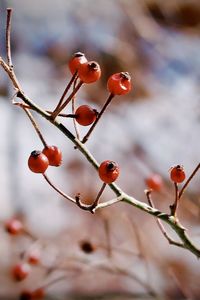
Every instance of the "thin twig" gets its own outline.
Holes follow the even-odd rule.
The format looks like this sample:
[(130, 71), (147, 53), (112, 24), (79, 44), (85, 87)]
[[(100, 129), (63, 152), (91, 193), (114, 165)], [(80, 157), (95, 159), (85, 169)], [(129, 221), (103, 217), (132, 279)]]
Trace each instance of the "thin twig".
[(89, 137), (96, 126), (102, 115), (103, 114), (110, 103), (114, 96), (113, 94), (110, 94), (108, 98), (104, 104), (100, 112), (99, 112), (95, 121), (90, 128), (88, 132), (84, 137), (82, 140), (82, 143), (86, 143)]
[(52, 188), (66, 199), (74, 203), (76, 203), (76, 200), (73, 198), (69, 196), (59, 189), (60, 188), (55, 187), (55, 186), (50, 180), (47, 176), (46, 174), (42, 174), (45, 179)]
[(110, 233), (110, 223), (108, 218), (106, 217), (104, 218), (103, 219), (103, 223), (105, 231), (106, 239), (106, 241), (107, 247), (105, 247), (107, 251), (107, 254), (108, 258), (111, 258), (112, 254), (111, 236)]
[(6, 31), (6, 48), (7, 58), (7, 62), (9, 67), (12, 68), (13, 64), (12, 66), (11, 51), (11, 42), (10, 38), (11, 34), (11, 22), (12, 14), (12, 10), (11, 8), (7, 8), (7, 14)]
[(63, 102), (64, 99), (72, 84), (76, 78), (77, 76), (77, 71), (72, 75), (71, 79), (67, 85), (57, 105), (53, 112), (54, 113), (56, 113), (58, 109)]
[(177, 215), (177, 211), (179, 200), (179, 194), (178, 185), (175, 181), (174, 183), (175, 191), (175, 199), (173, 204), (171, 206), (170, 204), (171, 215), (175, 217), (176, 219)]
[(200, 167), (200, 162), (191, 174), (188, 179), (183, 186), (178, 195), (179, 199), (181, 198), (184, 192), (195, 175), (199, 169)]
[[(78, 128), (77, 123), (75, 118), (73, 118), (73, 122), (76, 135), (77, 139), (81, 140), (80, 139), (80, 134)], [(75, 117), (75, 94), (74, 97), (72, 99), (72, 113)], [(77, 77), (74, 82), (73, 87), (73, 91), (76, 87), (76, 85), (78, 77)]]
[(83, 83), (81, 80), (76, 87), (65, 101), (57, 110), (53, 112), (51, 116), (53, 120), (56, 118), (59, 114), (67, 105), (72, 99), (83, 84)]
[[(169, 236), (166, 231), (162, 223), (159, 219), (156, 219), (156, 222), (159, 228), (166, 239), (168, 240), (169, 244), (176, 245), (176, 246), (184, 248), (184, 245), (181, 243), (175, 241), (170, 237)], [(149, 205), (153, 208), (154, 208), (154, 204), (152, 199), (151, 196), (152, 191), (150, 190), (149, 190), (145, 191), (145, 192)]]
[(75, 198), (76, 199), (76, 203), (81, 209), (89, 211), (92, 213), (96, 212), (95, 211), (96, 206), (97, 207), (99, 199), (103, 192), (106, 186), (106, 182), (105, 184), (104, 182), (98, 194), (97, 195), (97, 196), (93, 203), (89, 205), (87, 204), (82, 203), (80, 199), (80, 194), (77, 194)]
[(23, 106), (21, 106), (29, 118), (32, 124), (40, 139), (45, 148), (49, 147), (48, 146), (48, 145), (43, 136), (39, 128), (39, 127), (34, 118), (28, 109)]

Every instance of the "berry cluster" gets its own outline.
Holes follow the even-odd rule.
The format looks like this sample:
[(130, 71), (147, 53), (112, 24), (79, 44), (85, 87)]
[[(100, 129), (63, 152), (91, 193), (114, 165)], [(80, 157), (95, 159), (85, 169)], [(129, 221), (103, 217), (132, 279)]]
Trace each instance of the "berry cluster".
[[(74, 122), (75, 130), (77, 134), (77, 140), (83, 144), (87, 141), (99, 120), (102, 115), (114, 96), (119, 95), (124, 95), (130, 92), (131, 88), (131, 78), (128, 72), (122, 72), (111, 75), (108, 80), (107, 87), (109, 94), (108, 98), (99, 112), (88, 105), (82, 105), (76, 108), (74, 103), (76, 94), (82, 85), (96, 82), (101, 77), (101, 69), (98, 63), (94, 61), (88, 61), (84, 54), (80, 52), (78, 52), (73, 55), (68, 64), (69, 69), (72, 75), (71, 79), (67, 85), (58, 103), (53, 112), (47, 111), (50, 115), (50, 119), (54, 121), (57, 116), (69, 118), (73, 118)], [(100, 196), (104, 189), (106, 184), (111, 184), (119, 177), (119, 167), (115, 162), (107, 160), (102, 162), (99, 167), (98, 172), (100, 178), (103, 182), (103, 185), (97, 197), (91, 206), (87, 207), (80, 202), (80, 195), (73, 199), (69, 197), (57, 188), (54, 185), (48, 178), (45, 172), (49, 166), (60, 166), (62, 162), (62, 154), (60, 150), (57, 146), (49, 146), (46, 142), (28, 107), (21, 105), (31, 121), (45, 148), (41, 151), (35, 150), (31, 152), (28, 161), (28, 167), (32, 172), (42, 174), (48, 183), (58, 192), (66, 198), (71, 200), (84, 209), (90, 210), (92, 213), (97, 204)], [(82, 141), (80, 140), (77, 128), (77, 124), (84, 126), (92, 125)], [(70, 101), (72, 101), (72, 114), (64, 114), (60, 112), (67, 106)], [(67, 98), (67, 93), (71, 90), (72, 89), (71, 93)]]
[(44, 174), (50, 164), (50, 166), (55, 166), (57, 167), (61, 165), (62, 161), (62, 153), (58, 147), (56, 146), (47, 146), (41, 151), (43, 152), (36, 150), (32, 151), (28, 160), (28, 165), (30, 170), (35, 173), (40, 173)]

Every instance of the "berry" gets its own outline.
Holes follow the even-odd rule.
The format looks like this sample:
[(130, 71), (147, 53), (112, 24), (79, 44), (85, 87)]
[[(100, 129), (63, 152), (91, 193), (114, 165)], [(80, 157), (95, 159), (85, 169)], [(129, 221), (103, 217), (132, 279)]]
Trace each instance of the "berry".
[(72, 75), (77, 71), (78, 71), (79, 66), (82, 64), (86, 63), (87, 61), (86, 57), (85, 57), (84, 53), (78, 52), (76, 52), (72, 57), (69, 62), (68, 65), (70, 70), (72, 74)]
[(97, 115), (97, 111), (96, 110), (91, 108), (90, 106), (86, 105), (82, 105), (77, 108), (75, 114), (76, 116), (76, 120), (80, 125), (85, 126), (91, 125), (96, 119)]
[(162, 178), (160, 175), (156, 174), (152, 174), (151, 176), (145, 179), (146, 184), (148, 188), (153, 190), (156, 191), (160, 191), (162, 187), (163, 183)]
[(85, 83), (92, 83), (96, 81), (100, 78), (101, 74), (101, 71), (100, 67), (98, 63), (93, 61), (91, 61), (80, 65), (78, 71), (78, 75), (81, 81)]
[(26, 263), (21, 263), (23, 264), (19, 264), (15, 265), (13, 269), (12, 270), (12, 274), (13, 278), (17, 281), (21, 281), (25, 279), (29, 274), (31, 269), (30, 270), (30, 265)]
[(12, 235), (16, 235), (22, 232), (23, 230), (23, 225), (21, 221), (15, 218), (13, 218), (6, 222), (5, 227), (6, 231), (10, 234)]
[(120, 72), (122, 73), (117, 73), (110, 76), (107, 83), (107, 87), (110, 93), (114, 95), (124, 95), (130, 92), (131, 88), (131, 78), (128, 72)]
[(83, 252), (87, 254), (91, 254), (95, 249), (95, 247), (88, 241), (82, 241), (80, 245), (80, 247)]
[(28, 255), (27, 259), (29, 263), (29, 264), (34, 265), (35, 265), (39, 264), (40, 260), (40, 252), (38, 250), (34, 249), (35, 250), (30, 251), (30, 253), (28, 253)]
[(178, 165), (176, 166), (171, 168), (170, 171), (170, 177), (173, 182), (178, 183), (182, 183), (185, 179), (186, 176), (185, 173), (183, 166)]
[(58, 147), (54, 146), (48, 146), (44, 148), (42, 152), (48, 159), (49, 161), (49, 165), (58, 167), (59, 166), (61, 165), (62, 161), (62, 153), (60, 149)]
[(32, 292), (32, 298), (35, 299), (43, 299), (45, 296), (45, 290), (43, 288), (39, 288), (35, 290)]
[(39, 151), (36, 150), (32, 152), (28, 160), (28, 165), (30, 170), (35, 173), (44, 173), (48, 167), (49, 165), (49, 161), (46, 155)]
[(118, 178), (119, 174), (119, 168), (117, 164), (113, 161), (105, 160), (107, 161), (102, 162), (100, 166), (98, 172), (99, 170), (99, 176), (103, 182), (109, 184), (113, 182)]
[(32, 292), (28, 290), (23, 290), (25, 291), (22, 291), (20, 295), (19, 300), (32, 300)]

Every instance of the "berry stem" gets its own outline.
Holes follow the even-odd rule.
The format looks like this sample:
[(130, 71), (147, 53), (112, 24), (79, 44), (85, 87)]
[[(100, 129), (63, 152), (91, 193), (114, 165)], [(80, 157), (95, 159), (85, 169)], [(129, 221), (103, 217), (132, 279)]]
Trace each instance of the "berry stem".
[(91, 205), (83, 204), (80, 199), (80, 194), (77, 194), (75, 198), (76, 202), (76, 203), (81, 209), (89, 211), (92, 213), (96, 212), (95, 211), (96, 206), (97, 207), (99, 199), (103, 192), (106, 186), (106, 182), (105, 184), (104, 182), (98, 194), (97, 195), (96, 199), (94, 201)]
[(83, 84), (83, 83), (81, 80), (76, 87), (65, 101), (62, 105), (61, 105), (55, 110), (54, 111), (51, 116), (51, 117), (54, 121), (55, 119), (59, 114), (67, 105), (72, 99)]
[(39, 128), (39, 127), (36, 122), (34, 118), (28, 109), (23, 106), (21, 106), (29, 118), (38, 135), (41, 141), (44, 146), (45, 147), (49, 146), (48, 145), (45, 140)]
[(95, 121), (90, 128), (88, 132), (84, 137), (82, 141), (82, 143), (86, 143), (89, 137), (97, 124), (102, 115), (110, 103), (114, 96), (114, 94), (110, 94), (103, 106), (100, 112), (99, 112)]
[(74, 119), (78, 116), (75, 114), (62, 114), (62, 113), (58, 115), (61, 117), (74, 118)]
[(181, 198), (184, 192), (195, 175), (199, 169), (200, 167), (200, 162), (191, 174), (183, 186), (178, 195), (179, 199)]
[(171, 215), (175, 217), (176, 219), (176, 214), (178, 206), (179, 198), (179, 194), (178, 185), (175, 181), (174, 183), (175, 191), (175, 200), (173, 205), (170, 205)]
[(72, 84), (77, 78), (77, 71), (72, 75), (71, 79), (67, 85), (57, 105), (52, 114), (57, 111), (60, 106), (62, 103), (64, 99)]
[(7, 61), (8, 65), (11, 69), (13, 67), (12, 63), (11, 54), (11, 44), (10, 40), (11, 30), (11, 22), (12, 14), (12, 10), (11, 8), (7, 8), (7, 14), (6, 31), (6, 45)]
[[(80, 134), (78, 128), (77, 123), (75, 119), (76, 118), (73, 118), (73, 122), (76, 135), (77, 139), (80, 140)], [(72, 99), (72, 115), (73, 113), (75, 117), (75, 94), (74, 97)], [(76, 87), (77, 79), (79, 77), (77, 77), (74, 82), (73, 87), (73, 91)]]
[(76, 203), (76, 200), (66, 194), (58, 188), (53, 184), (45, 173), (43, 174), (42, 174), (45, 179), (47, 182), (52, 188), (66, 199), (74, 203)]
[[(169, 244), (172, 244), (177, 246), (180, 247), (184, 248), (184, 245), (181, 243), (175, 241), (170, 237), (168, 235), (161, 221), (162, 220), (156, 219), (156, 222), (159, 228), (166, 239), (168, 240)], [(145, 192), (149, 205), (153, 208), (155, 208), (153, 201), (151, 196), (152, 190), (146, 190)]]

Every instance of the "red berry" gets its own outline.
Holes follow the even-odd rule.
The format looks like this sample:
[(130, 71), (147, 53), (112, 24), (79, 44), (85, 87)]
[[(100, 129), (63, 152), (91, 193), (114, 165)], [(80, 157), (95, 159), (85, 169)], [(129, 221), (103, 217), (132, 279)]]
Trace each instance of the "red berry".
[(68, 64), (69, 66), (70, 72), (71, 70), (72, 75), (77, 71), (78, 71), (79, 66), (82, 64), (86, 63), (87, 61), (87, 60), (84, 54), (80, 52), (76, 52), (72, 57), (69, 62)]
[(35, 265), (39, 264), (40, 260), (40, 254), (39, 250), (33, 249), (35, 250), (30, 251), (28, 254), (27, 261), (28, 259), (29, 264), (34, 265)]
[(43, 299), (45, 296), (45, 290), (43, 288), (39, 288), (35, 290), (32, 292), (32, 295), (33, 299)]
[(16, 235), (22, 232), (23, 230), (23, 225), (21, 221), (15, 218), (13, 218), (6, 222), (5, 227), (6, 231), (10, 234), (12, 235)]
[(91, 108), (91, 107), (87, 105), (83, 105), (78, 107), (75, 113), (76, 117), (76, 120), (80, 125), (85, 126), (91, 125), (96, 119), (97, 115), (97, 111), (96, 110)]
[(19, 264), (15, 265), (13, 269), (12, 270), (12, 274), (13, 278), (17, 281), (21, 281), (25, 279), (29, 274), (31, 269), (29, 264), (25, 263), (21, 263), (23, 264)]
[(99, 170), (99, 176), (103, 182), (109, 184), (113, 182), (118, 178), (119, 174), (119, 168), (117, 164), (113, 161), (105, 160), (107, 161), (102, 162), (100, 166), (98, 172)]
[(185, 179), (186, 176), (185, 173), (183, 166), (178, 165), (176, 166), (171, 168), (170, 171), (170, 177), (173, 182), (178, 183), (182, 183)]
[(44, 148), (42, 152), (48, 159), (49, 161), (49, 165), (58, 167), (59, 166), (61, 165), (62, 161), (62, 153), (60, 149), (58, 147), (54, 146), (48, 146)]
[(148, 188), (153, 190), (156, 191), (160, 191), (162, 187), (163, 183), (162, 177), (160, 175), (156, 174), (152, 174), (151, 176), (145, 179), (146, 184)]
[(131, 78), (128, 72), (120, 72), (122, 73), (117, 73), (110, 76), (107, 83), (107, 87), (110, 93), (114, 95), (124, 95), (130, 92), (131, 88)]
[(32, 300), (32, 292), (28, 290), (25, 290), (21, 292), (19, 300)]
[(101, 70), (99, 64), (97, 62), (91, 61), (86, 63), (85, 63), (79, 66), (78, 73), (78, 75), (81, 81), (85, 83), (92, 83), (96, 81), (100, 78), (101, 74)]
[(44, 173), (48, 167), (49, 166), (49, 162), (47, 157), (40, 151), (35, 150), (35, 151), (32, 152), (28, 160), (28, 165), (30, 170), (35, 173)]

